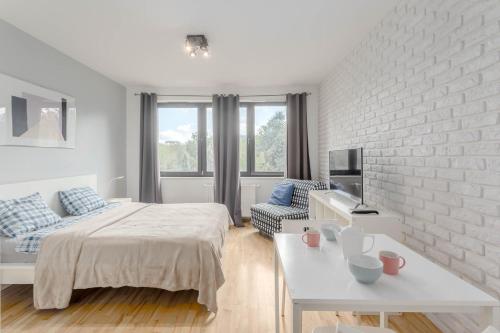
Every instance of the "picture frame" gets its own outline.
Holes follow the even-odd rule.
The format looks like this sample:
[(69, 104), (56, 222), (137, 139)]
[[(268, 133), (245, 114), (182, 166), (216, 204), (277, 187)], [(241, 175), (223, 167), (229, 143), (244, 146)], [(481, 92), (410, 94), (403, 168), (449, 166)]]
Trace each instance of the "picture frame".
[(76, 133), (76, 103), (75, 98), (57, 91), (52, 90), (0, 73), (0, 146), (27, 146), (74, 149)]

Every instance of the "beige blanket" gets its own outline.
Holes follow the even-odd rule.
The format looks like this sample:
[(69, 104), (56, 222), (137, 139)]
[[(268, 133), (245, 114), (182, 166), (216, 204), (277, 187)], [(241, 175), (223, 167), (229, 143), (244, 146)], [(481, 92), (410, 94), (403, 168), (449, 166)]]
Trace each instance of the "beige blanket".
[(199, 291), (198, 302), (205, 305), (209, 311), (217, 312), (216, 292), (224, 282), (221, 260), (224, 237), (231, 219), (225, 206), (217, 204), (179, 204), (151, 205), (139, 203), (123, 203), (122, 205), (47, 236), (42, 242), (35, 267), (34, 306), (38, 309), (64, 308), (68, 307), (73, 289), (101, 287), (120, 287), (124, 286), (161, 288), (172, 291), (193, 289)]

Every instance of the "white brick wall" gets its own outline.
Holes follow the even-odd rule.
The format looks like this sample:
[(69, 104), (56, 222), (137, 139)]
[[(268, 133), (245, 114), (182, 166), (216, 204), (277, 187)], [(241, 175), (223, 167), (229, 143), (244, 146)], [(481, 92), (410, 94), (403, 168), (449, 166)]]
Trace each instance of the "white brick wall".
[[(319, 126), (320, 173), (324, 180), (328, 177), (328, 150), (362, 146), (365, 150), (365, 198), (369, 204), (386, 207), (403, 214), (405, 222), (406, 244), (499, 298), (500, 296), (500, 2), (496, 0), (407, 0), (400, 3), (369, 35), (321, 84)], [(451, 332), (469, 331), (472, 326), (469, 322), (458, 325), (448, 322), (440, 326)]]

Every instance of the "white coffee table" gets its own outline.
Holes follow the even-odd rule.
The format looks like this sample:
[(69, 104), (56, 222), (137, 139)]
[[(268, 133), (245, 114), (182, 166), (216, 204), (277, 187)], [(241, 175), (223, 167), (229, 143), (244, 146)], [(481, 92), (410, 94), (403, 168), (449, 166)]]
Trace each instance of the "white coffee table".
[[(340, 246), (335, 242), (322, 241), (321, 248), (309, 248), (302, 242), (300, 234), (274, 234), (275, 256), (275, 310), (276, 332), (279, 332), (279, 268), (282, 268), (293, 307), (292, 327), (294, 333), (302, 332), (302, 311), (352, 311), (375, 312), (416, 312), (465, 313), (479, 312), (481, 316), (481, 325), (485, 327), (491, 324), (500, 328), (500, 301), (496, 299), (437, 265), (398, 242), (385, 235), (379, 234), (375, 235), (375, 247), (369, 254), (377, 257), (381, 249), (396, 252), (406, 258), (407, 266), (396, 276), (383, 275), (375, 284), (369, 285), (358, 283), (351, 274), (342, 254)], [(384, 320), (380, 320), (383, 328)]]

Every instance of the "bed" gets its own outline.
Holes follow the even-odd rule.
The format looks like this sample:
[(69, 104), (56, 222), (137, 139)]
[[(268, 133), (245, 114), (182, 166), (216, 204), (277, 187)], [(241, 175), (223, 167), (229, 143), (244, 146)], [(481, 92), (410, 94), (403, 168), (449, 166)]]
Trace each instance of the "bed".
[[(66, 216), (54, 230), (44, 230), (14, 238), (1, 237), (0, 280), (2, 284), (34, 284), (34, 305), (37, 309), (66, 308), (69, 304), (72, 290), (99, 287), (152, 287), (173, 291), (191, 289), (198, 290), (198, 302), (212, 312), (217, 312), (216, 292), (224, 282), (221, 262), (224, 239), (231, 219), (225, 206), (217, 204), (150, 204), (121, 202), (109, 205), (97, 213), (77, 218)], [(96, 175), (81, 176), (14, 184), (0, 185), (0, 199), (7, 199), (39, 192), (52, 209), (60, 215), (64, 214), (57, 197), (57, 191), (74, 187), (89, 186), (96, 189)]]

